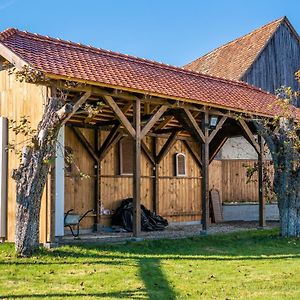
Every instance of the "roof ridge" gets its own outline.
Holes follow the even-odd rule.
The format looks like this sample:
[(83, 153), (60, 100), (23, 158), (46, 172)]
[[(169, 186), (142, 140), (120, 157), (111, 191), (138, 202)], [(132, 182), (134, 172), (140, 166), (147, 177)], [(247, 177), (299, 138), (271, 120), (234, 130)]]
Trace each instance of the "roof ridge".
[(65, 40), (59, 38), (55, 38), (25, 31), (20, 30), (15, 28), (10, 28), (0, 32), (0, 42), (14, 34), (19, 34), (28, 38), (28, 36), (36, 40), (45, 41), (57, 44), (58, 45), (63, 45), (68, 47), (80, 49), (89, 52), (105, 54), (106, 55), (117, 58), (124, 59), (138, 63), (152, 66), (167, 70), (169, 70), (191, 75), (198, 77), (205, 78), (219, 82), (226, 83), (230, 83), (233, 85), (243, 87), (249, 89), (266, 93), (268, 92), (264, 91), (257, 87), (244, 82), (227, 79), (220, 77), (202, 73), (184, 68), (170, 65), (148, 59), (142, 58), (137, 57), (132, 55), (124, 54), (117, 52), (100, 48), (97, 48), (92, 46)]
[(274, 30), (274, 32), (285, 19), (286, 21), (286, 16), (284, 16), (280, 18), (270, 22), (258, 28), (257, 28), (246, 34), (219, 46), (219, 47), (216, 48), (200, 57), (197, 58), (191, 62), (183, 66), (184, 67), (189, 65), (196, 61), (203, 59), (208, 56), (218, 51), (223, 48), (227, 47), (239, 40), (241, 40), (252, 35), (257, 32), (261, 31), (264, 29), (265, 29), (271, 25), (278, 23)]

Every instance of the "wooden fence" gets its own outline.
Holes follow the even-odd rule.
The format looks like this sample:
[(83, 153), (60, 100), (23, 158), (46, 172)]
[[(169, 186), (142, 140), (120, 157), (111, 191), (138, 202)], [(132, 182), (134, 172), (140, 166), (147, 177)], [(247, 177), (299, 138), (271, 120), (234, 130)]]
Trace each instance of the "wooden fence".
[[(218, 189), (221, 193), (222, 198), (223, 202), (258, 202), (258, 190), (257, 173), (254, 174), (251, 182), (247, 183), (248, 178), (246, 172), (247, 170), (246, 165), (253, 167), (257, 160), (222, 160), (220, 161), (215, 161), (211, 164), (210, 171), (210, 187)], [(272, 167), (268, 167), (269, 177), (272, 182)]]

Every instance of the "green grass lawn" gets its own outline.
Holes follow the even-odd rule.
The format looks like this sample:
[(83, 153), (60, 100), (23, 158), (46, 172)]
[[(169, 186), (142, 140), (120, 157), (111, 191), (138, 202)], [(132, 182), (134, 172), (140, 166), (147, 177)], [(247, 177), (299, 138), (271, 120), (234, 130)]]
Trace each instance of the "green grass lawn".
[(280, 239), (276, 230), (258, 231), (260, 230), (230, 234), (217, 235), (179, 240), (168, 240), (137, 242), (120, 245), (114, 245), (63, 247), (52, 250), (41, 250), (35, 257), (23, 259), (15, 257), (12, 244), (0, 244), (0, 299), (65, 299), (158, 299), (162, 300), (173, 299), (300, 299), (300, 239)]

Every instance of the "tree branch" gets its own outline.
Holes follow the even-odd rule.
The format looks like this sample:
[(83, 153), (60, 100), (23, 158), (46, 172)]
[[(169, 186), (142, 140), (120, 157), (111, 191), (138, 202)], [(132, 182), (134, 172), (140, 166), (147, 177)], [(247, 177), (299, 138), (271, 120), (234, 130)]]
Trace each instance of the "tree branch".
[(62, 120), (66, 118), (69, 114), (73, 112), (73, 105), (70, 103), (66, 103), (63, 107), (56, 112), (57, 116), (58, 116), (59, 120)]

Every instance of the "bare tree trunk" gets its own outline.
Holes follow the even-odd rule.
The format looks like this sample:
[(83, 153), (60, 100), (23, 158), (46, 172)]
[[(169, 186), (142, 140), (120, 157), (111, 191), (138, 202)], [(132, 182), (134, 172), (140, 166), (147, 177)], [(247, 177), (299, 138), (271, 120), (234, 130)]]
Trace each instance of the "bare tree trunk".
[(18, 169), (14, 171), (13, 177), (16, 181), (17, 204), (16, 211), (16, 224), (15, 245), (17, 254), (21, 256), (29, 256), (39, 247), (39, 226), (41, 199), (49, 170), (50, 164), (55, 156), (56, 139), (61, 125), (62, 116), (61, 114), (63, 102), (56, 99), (51, 98), (46, 106), (42, 119), (38, 126), (37, 134), (33, 141), (33, 147), (24, 147), (23, 154), (23, 159)]
[(300, 181), (296, 171), (291, 168), (286, 172), (282, 171), (281, 169), (275, 170), (274, 185), (274, 190), (277, 196), (278, 206), (279, 210), (280, 224), (280, 235), (284, 237), (300, 237), (300, 195), (299, 191)]
[(286, 120), (290, 122), (281, 122), (279, 132), (275, 134), (274, 132), (258, 123), (254, 123), (264, 138), (268, 146), (271, 153), (274, 165), (274, 178), (273, 189), (277, 199), (279, 211), (280, 227), (280, 235), (284, 237), (300, 237), (300, 156), (297, 144), (299, 140), (296, 129), (292, 120)]
[(298, 208), (292, 207), (288, 207), (280, 209), (279, 208), (280, 218), (280, 235), (284, 237), (299, 237), (300, 235), (300, 212)]

